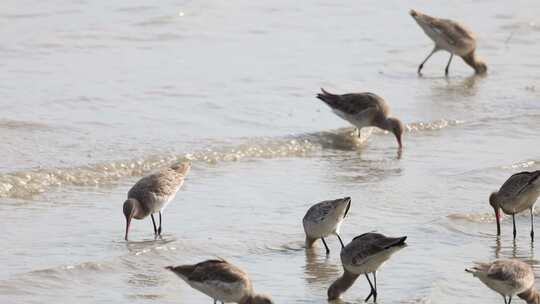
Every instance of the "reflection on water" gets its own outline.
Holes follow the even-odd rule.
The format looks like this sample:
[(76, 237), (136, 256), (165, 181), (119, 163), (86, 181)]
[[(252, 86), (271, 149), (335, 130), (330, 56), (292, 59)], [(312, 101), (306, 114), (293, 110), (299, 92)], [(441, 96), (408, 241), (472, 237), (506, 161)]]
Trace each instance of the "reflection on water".
[(491, 246), (494, 252), (494, 256), (496, 259), (503, 258), (518, 258), (522, 260), (528, 260), (534, 258), (534, 242), (522, 243), (518, 242), (518, 240), (514, 239), (511, 240), (507, 239), (501, 240), (501, 237), (497, 236), (495, 238), (495, 245)]
[[(305, 255), (304, 278), (311, 288), (319, 290), (322, 288), (328, 288), (331, 283), (341, 275), (342, 269), (341, 264), (335, 264), (328, 256), (324, 254), (324, 250), (316, 246), (305, 250)], [(329, 254), (333, 254), (338, 255), (337, 249)]]

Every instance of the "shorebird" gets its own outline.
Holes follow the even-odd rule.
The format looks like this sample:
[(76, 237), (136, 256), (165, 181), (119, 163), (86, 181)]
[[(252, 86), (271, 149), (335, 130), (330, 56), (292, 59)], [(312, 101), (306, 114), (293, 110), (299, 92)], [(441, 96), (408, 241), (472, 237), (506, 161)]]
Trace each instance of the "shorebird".
[(351, 197), (345, 197), (340, 199), (323, 201), (311, 206), (308, 210), (303, 219), (303, 224), (306, 236), (306, 248), (312, 248), (317, 239), (321, 239), (326, 249), (326, 254), (330, 253), (329, 247), (323, 238), (332, 234), (336, 235), (340, 242), (343, 249), (344, 244), (339, 234), (341, 225), (350, 208), (351, 202)]
[(434, 41), (435, 45), (432, 51), (418, 67), (418, 73), (420, 74), (424, 64), (434, 53), (440, 50), (444, 50), (450, 52), (450, 57), (447, 65), (445, 69), (445, 75), (448, 75), (449, 68), (454, 54), (459, 56), (470, 66), (474, 69), (476, 74), (483, 74), (487, 72), (487, 65), (476, 56), (476, 39), (473, 33), (460, 24), (452, 20), (436, 18), (426, 15), (414, 10), (410, 10), (410, 14), (427, 35), (430, 39)]
[(501, 215), (500, 212), (501, 209), (506, 214), (512, 215), (513, 227), (513, 237), (516, 238), (515, 214), (523, 211), (529, 208), (531, 223), (531, 239), (534, 240), (534, 231), (533, 210), (537, 199), (540, 195), (540, 170), (529, 172), (526, 171), (514, 174), (503, 184), (499, 190), (492, 193), (489, 198), (489, 202), (495, 212), (497, 227), (497, 235), (501, 235), (500, 222)]
[(231, 302), (242, 304), (273, 304), (272, 300), (267, 295), (254, 294), (252, 284), (247, 274), (241, 269), (222, 259), (208, 260), (192, 265), (169, 266), (165, 268), (171, 271), (182, 279), (193, 288), (207, 295), (213, 299), (215, 304), (219, 301), (223, 304)]
[(403, 133), (404, 127), (400, 120), (393, 117), (389, 117), (389, 107), (385, 100), (377, 95), (369, 92), (359, 93), (352, 93), (340, 95), (330, 93), (321, 88), (322, 93), (317, 94), (317, 98), (324, 102), (340, 117), (357, 127), (360, 135), (360, 129), (364, 127), (373, 126), (392, 132), (395, 136), (400, 150), (402, 146), (401, 138)]
[[(364, 274), (371, 288), (370, 293), (364, 301), (366, 302), (373, 296), (376, 303), (378, 293), (377, 288), (376, 272), (393, 254), (406, 246), (405, 241), (407, 237), (387, 237), (378, 233), (366, 233), (356, 237), (346, 246), (341, 250), (341, 260), (343, 265), (344, 271), (343, 275), (334, 282), (328, 289), (328, 300), (334, 300), (339, 298), (342, 293), (349, 289), (360, 275)], [(374, 283), (372, 283), (369, 277), (369, 273), (373, 274)]]
[[(128, 198), (124, 203), (123, 210), (126, 220), (125, 240), (127, 241), (130, 224), (132, 218), (138, 219), (142, 219), (150, 215), (152, 220), (155, 236), (161, 235), (162, 229), (162, 212), (170, 201), (174, 198), (177, 192), (183, 184), (185, 176), (187, 175), (191, 167), (191, 162), (183, 162), (172, 166), (161, 171), (141, 178), (128, 192)], [(159, 226), (157, 229), (153, 214), (159, 212)]]
[(503, 296), (505, 304), (510, 304), (513, 296), (517, 295), (529, 304), (540, 304), (540, 295), (534, 285), (534, 274), (532, 268), (527, 264), (521, 261), (514, 259), (501, 259), (486, 263), (475, 262), (476, 266), (465, 270), (471, 273), (487, 286), (498, 293)]

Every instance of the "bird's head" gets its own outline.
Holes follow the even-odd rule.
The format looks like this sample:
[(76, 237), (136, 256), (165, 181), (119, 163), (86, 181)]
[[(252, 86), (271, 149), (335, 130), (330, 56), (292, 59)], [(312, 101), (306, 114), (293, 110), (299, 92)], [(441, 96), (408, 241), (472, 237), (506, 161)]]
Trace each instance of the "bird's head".
[(402, 147), (402, 135), (404, 131), (404, 126), (402, 122), (399, 119), (391, 117), (392, 118), (388, 118), (388, 127), (389, 125), (388, 131), (392, 132), (396, 138), (399, 148), (400, 150)]
[(500, 225), (501, 213), (501, 209), (496, 198), (497, 198), (497, 193), (499, 192), (492, 192), (489, 198), (489, 203), (492, 207), (495, 213), (496, 222), (497, 226), (497, 235), (500, 235)]
[(131, 221), (131, 220), (135, 215), (138, 211), (140, 207), (140, 205), (139, 201), (133, 198), (129, 198), (124, 202), (123, 207), (123, 213), (126, 219), (125, 239), (127, 242), (128, 238), (128, 234)]

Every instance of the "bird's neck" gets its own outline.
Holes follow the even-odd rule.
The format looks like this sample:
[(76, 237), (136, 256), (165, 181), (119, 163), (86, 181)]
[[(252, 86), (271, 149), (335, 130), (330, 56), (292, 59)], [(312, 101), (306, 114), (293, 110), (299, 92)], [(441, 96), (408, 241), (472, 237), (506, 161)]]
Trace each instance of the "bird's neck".
[(255, 300), (255, 295), (250, 293), (250, 294), (241, 299), (238, 303), (241, 304), (256, 304), (258, 301)]
[(134, 210), (133, 217), (137, 219), (141, 219), (149, 215), (150, 214), (150, 210), (141, 204), (138, 200), (134, 200), (133, 209)]
[(313, 238), (306, 236), (305, 243), (306, 248), (312, 248), (317, 239), (315, 238)]
[(359, 276), (358, 274), (354, 274), (346, 270), (344, 270), (344, 274), (339, 278), (329, 287), (328, 294), (328, 299), (331, 300), (338, 299), (342, 293), (349, 289), (353, 284)]
[(470, 66), (478, 73), (480, 72), (479, 69), (479, 60), (474, 50), (468, 54), (462, 57), (465, 62)]
[(537, 290), (533, 285), (532, 287), (525, 291), (525, 292), (518, 294), (518, 297), (524, 300), (529, 304), (540, 304), (540, 295)]
[(249, 295), (240, 300), (239, 304), (252, 304), (253, 302), (253, 296)]
[(388, 118), (382, 118), (380, 119), (375, 121), (374, 123), (377, 127), (390, 132), (393, 130), (393, 125), (392, 121)]

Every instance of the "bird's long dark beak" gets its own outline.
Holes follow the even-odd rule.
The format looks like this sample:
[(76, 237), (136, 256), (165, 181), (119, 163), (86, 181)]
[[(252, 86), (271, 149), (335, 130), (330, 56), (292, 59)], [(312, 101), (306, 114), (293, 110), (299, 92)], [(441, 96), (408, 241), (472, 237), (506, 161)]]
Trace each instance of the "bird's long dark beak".
[(132, 216), (126, 216), (126, 223), (125, 236), (125, 240), (128, 241), (128, 234)]
[(500, 212), (500, 208), (494, 208), (496, 220), (497, 230), (497, 236), (500, 236), (501, 232), (500, 223), (500, 219), (501, 215)]

